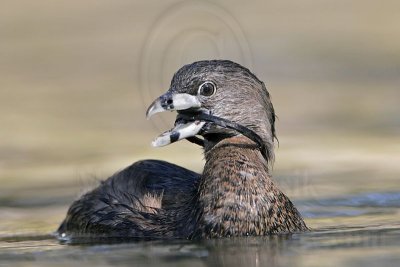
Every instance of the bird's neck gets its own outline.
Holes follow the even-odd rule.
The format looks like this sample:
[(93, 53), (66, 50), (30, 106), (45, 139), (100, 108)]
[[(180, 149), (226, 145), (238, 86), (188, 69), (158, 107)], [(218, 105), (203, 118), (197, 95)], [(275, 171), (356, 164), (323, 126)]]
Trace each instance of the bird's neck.
[(199, 187), (197, 198), (197, 226), (195, 231), (195, 235), (205, 237), (239, 236), (248, 235), (255, 235), (266, 234), (262, 231), (267, 230), (268, 221), (266, 218), (278, 196), (281, 192), (275, 187), (268, 173), (267, 163), (255, 144), (245, 137), (232, 137), (219, 142), (205, 153), (206, 158), (206, 162)]

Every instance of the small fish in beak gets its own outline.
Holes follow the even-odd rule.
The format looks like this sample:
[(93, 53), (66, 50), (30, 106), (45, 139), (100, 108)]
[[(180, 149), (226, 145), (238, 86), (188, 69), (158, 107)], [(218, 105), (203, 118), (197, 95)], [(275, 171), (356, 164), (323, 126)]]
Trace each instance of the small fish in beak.
[[(152, 115), (169, 110), (170, 111), (177, 111), (182, 110), (197, 109), (201, 107), (201, 103), (196, 96), (184, 93), (177, 93), (175, 94), (168, 91), (168, 92), (158, 98), (151, 104), (147, 110), (146, 115), (148, 120)], [(197, 135), (201, 130), (206, 123), (198, 120), (192, 121), (177, 120), (174, 127), (158, 136), (152, 143), (152, 146), (157, 147), (162, 147), (183, 139)]]
[(177, 123), (174, 128), (165, 132), (160, 135), (152, 142), (152, 146), (155, 147), (160, 147), (165, 146), (180, 140), (197, 135), (202, 129), (206, 122), (196, 121), (191, 121), (193, 122), (181, 123)]

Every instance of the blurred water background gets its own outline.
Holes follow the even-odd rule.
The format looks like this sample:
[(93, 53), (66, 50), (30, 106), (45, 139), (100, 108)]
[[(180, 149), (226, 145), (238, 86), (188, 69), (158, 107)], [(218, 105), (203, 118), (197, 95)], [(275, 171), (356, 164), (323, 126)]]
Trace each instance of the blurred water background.
[[(0, 266), (69, 266), (73, 265), (122, 266), (342, 266), (400, 266), (400, 1), (318, 1), (312, 0), (288, 1), (152, 1), (50, 1), (15, 1), (3, 0), (0, 15)], [(173, 73), (182, 65), (196, 60), (213, 58), (231, 59), (248, 67), (268, 86), (278, 116), (277, 131), (279, 140), (273, 174), (283, 191), (294, 201), (313, 232), (289, 236), (171, 243), (151, 242), (128, 244), (73, 246), (61, 245), (51, 235), (63, 218), (70, 203), (82, 193), (113, 173), (137, 160), (149, 158), (166, 160), (200, 172), (203, 165), (201, 149), (187, 142), (180, 142), (157, 150), (150, 146), (152, 139), (173, 124), (173, 115), (166, 114), (147, 122), (144, 111), (154, 98), (167, 90)]]

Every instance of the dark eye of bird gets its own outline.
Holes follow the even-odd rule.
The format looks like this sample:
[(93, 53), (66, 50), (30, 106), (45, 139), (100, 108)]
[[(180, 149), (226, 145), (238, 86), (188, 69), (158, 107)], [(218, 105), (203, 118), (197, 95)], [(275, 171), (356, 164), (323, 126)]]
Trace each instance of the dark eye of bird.
[(216, 87), (214, 83), (209, 81), (202, 83), (199, 87), (198, 94), (205, 96), (210, 96), (214, 94), (216, 90)]

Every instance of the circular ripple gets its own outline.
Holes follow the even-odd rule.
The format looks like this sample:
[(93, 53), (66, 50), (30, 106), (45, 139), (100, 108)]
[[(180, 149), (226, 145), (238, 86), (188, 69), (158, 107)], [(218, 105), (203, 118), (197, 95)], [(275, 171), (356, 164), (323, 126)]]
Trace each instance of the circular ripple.
[[(197, 1), (186, 1), (173, 5), (162, 13), (151, 28), (142, 48), (140, 67), (140, 87), (143, 103), (146, 108), (153, 100), (166, 91), (173, 74), (183, 65), (199, 60), (212, 59), (228, 59), (242, 64), (251, 69), (253, 64), (250, 48), (243, 31), (239, 23), (228, 11), (221, 7), (214, 4)], [(173, 124), (167, 115), (163, 114), (152, 120), (154, 126), (159, 130)]]

